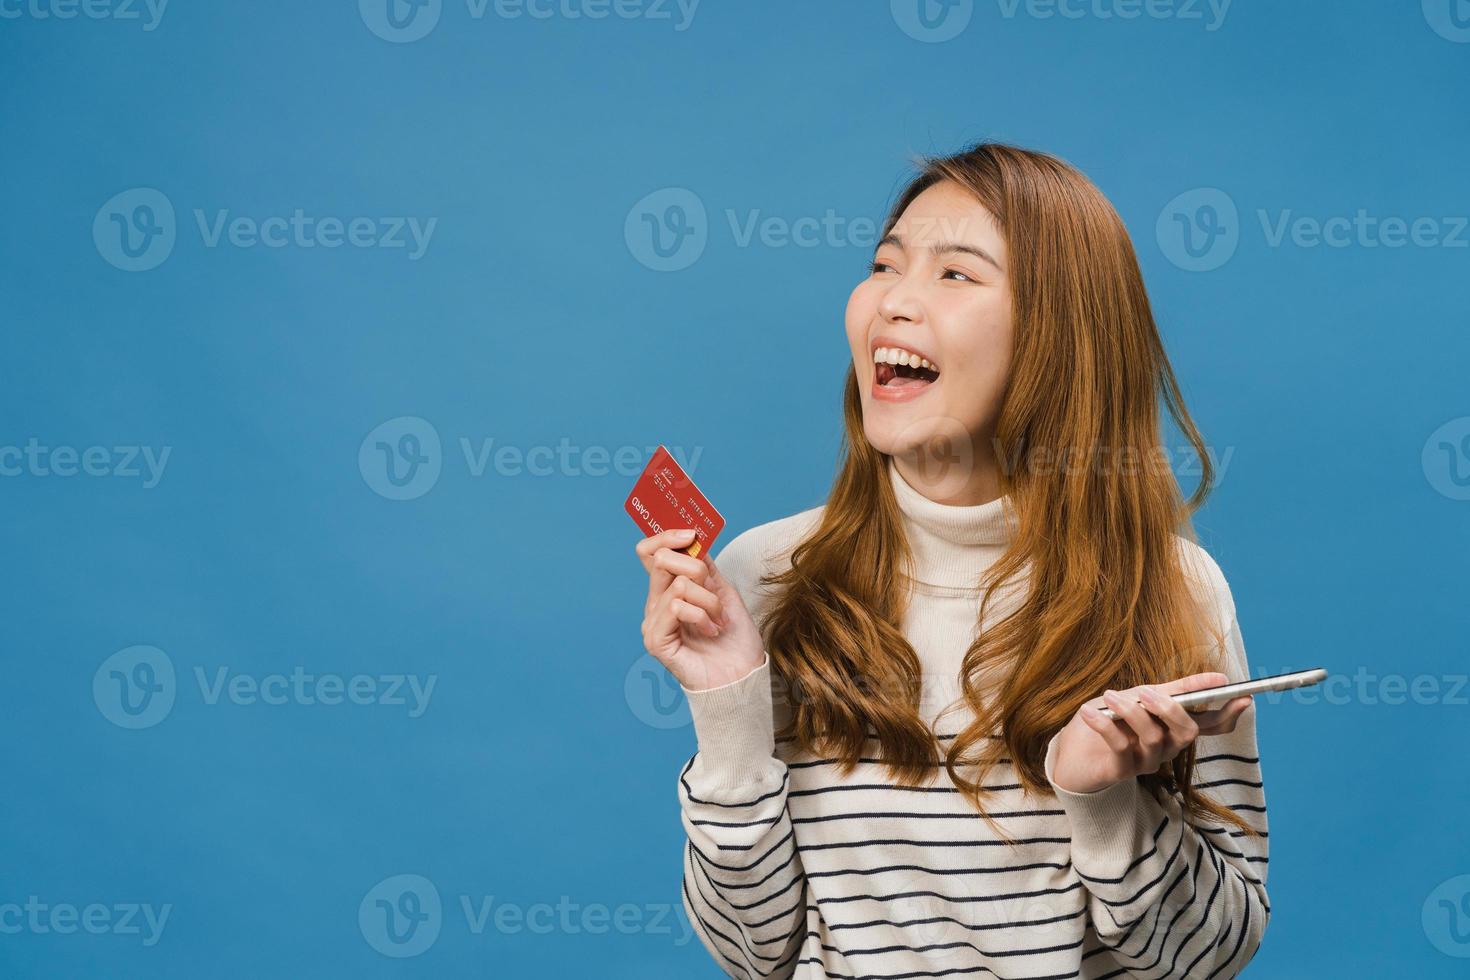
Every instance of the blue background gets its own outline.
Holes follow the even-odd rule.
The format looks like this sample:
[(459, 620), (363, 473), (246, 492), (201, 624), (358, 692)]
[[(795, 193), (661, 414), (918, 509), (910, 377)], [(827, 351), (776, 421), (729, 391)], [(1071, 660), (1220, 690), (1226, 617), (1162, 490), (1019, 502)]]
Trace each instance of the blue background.
[[(1258, 716), (1272, 836), (1272, 922), (1249, 976), (1463, 976), (1468, 964), (1431, 892), (1470, 869), (1466, 696), (1466, 559), (1470, 522), (1458, 438), (1470, 425), (1466, 246), (1273, 245), (1259, 216), (1449, 218), (1467, 215), (1470, 54), (1443, 2), (1245, 2), (1203, 17), (1045, 17), (985, 0), (951, 40), (924, 41), (885, 2), (701, 3), (692, 17), (503, 17), (448, 0), (422, 40), (386, 41), (354, 3), (175, 3), (155, 26), (119, 19), (0, 18), (1, 447), (171, 447), (162, 477), (62, 475), (26, 465), (0, 479), (5, 565), (0, 902), (172, 906), (160, 942), (119, 934), (0, 933), (0, 975), (29, 977), (718, 976), (682, 917), (676, 774), (693, 749), (692, 729), (655, 697), (638, 635), (645, 584), (621, 504), (633, 477), (577, 461), (543, 474), (467, 463), (462, 444), (517, 447), (679, 447), (735, 532), (822, 501), (839, 444), (843, 306), (872, 245), (854, 232), (817, 245), (741, 243), (730, 220), (880, 219), (914, 152), (945, 152), (989, 136), (1058, 153), (1091, 175), (1128, 221), (1188, 405), (1226, 469), (1198, 528), (1232, 584), (1254, 674), (1312, 665), (1378, 677), (1330, 703), (1261, 705)], [(193, 215), (286, 216), (438, 219), (427, 249), (207, 246)], [(437, 677), (426, 712), (386, 704), (210, 703), (194, 671), (263, 677), (299, 668), (311, 674)], [(379, 883), (404, 873), (431, 881), (443, 904), (438, 940), (410, 959), (380, 955), (357, 913)], [(155, 269), (124, 272), (91, 232), (107, 201), (134, 188), (156, 188), (177, 211), (174, 248)], [(156, 647), (176, 672), (173, 708), (153, 726), (130, 731), (92, 683), (108, 657), (135, 644)], [(440, 438), (437, 481), (413, 500), (386, 497), (367, 434), (398, 417), (423, 418)], [(1157, 225), (1197, 188), (1220, 189), (1238, 209), (1236, 240), (1208, 271), (1189, 271)], [(681, 270), (657, 272), (634, 205), (663, 188), (686, 188), (705, 209), (703, 250)], [(473, 927), (471, 907), (569, 906), (572, 925)], [(1394, 705), (1384, 675), (1432, 679), (1440, 695)]]

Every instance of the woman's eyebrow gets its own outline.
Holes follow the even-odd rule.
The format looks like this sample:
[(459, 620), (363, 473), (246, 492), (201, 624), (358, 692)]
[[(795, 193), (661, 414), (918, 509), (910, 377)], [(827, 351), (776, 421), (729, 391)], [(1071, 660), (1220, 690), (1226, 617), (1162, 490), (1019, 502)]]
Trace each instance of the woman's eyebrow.
[[(973, 255), (989, 263), (998, 271), (1004, 271), (998, 262), (981, 248), (963, 243), (957, 242), (941, 241), (927, 247), (935, 256), (951, 252), (958, 252)], [(874, 250), (886, 244), (892, 245), (901, 249), (905, 248), (900, 236), (891, 233), (881, 238)]]

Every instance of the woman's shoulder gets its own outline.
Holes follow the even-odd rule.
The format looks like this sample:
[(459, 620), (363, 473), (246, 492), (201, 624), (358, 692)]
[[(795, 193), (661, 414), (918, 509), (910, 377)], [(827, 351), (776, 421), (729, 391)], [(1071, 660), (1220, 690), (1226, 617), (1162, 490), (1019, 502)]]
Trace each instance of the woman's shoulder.
[(789, 569), (792, 549), (812, 531), (820, 520), (825, 505), (820, 505), (748, 528), (726, 542), (712, 558), (721, 574), (733, 584), (749, 606), (756, 600), (766, 596), (759, 580), (764, 575), (778, 573)]
[[(1228, 637), (1238, 631), (1237, 612), (1229, 583), (1217, 560), (1198, 541), (1182, 535), (1175, 535), (1182, 566), (1201, 604), (1210, 614), (1213, 628), (1218, 629), (1222, 637)], [(1239, 660), (1240, 652), (1232, 649), (1239, 644), (1226, 642), (1227, 655), (1233, 660)], [(1225, 671), (1234, 678), (1241, 668), (1242, 664), (1232, 663)]]
[(1225, 574), (1216, 560), (1198, 541), (1176, 533), (1175, 538), (1184, 571), (1199, 591), (1223, 617), (1222, 627), (1228, 629), (1234, 620), (1235, 610), (1232, 593)]

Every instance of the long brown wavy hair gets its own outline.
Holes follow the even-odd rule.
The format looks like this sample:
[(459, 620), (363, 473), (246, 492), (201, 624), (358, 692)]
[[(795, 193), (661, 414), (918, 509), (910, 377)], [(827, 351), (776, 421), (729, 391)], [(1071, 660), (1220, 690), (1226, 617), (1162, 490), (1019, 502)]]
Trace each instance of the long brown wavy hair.
[[(884, 455), (865, 439), (855, 366), (848, 366), (844, 394), (845, 433), (836, 479), (817, 526), (793, 549), (790, 568), (762, 579), (782, 588), (762, 626), (773, 666), (789, 692), (790, 717), (780, 730), (802, 750), (837, 759), (846, 774), (859, 762), (870, 730), (895, 781), (910, 787), (930, 780), (941, 761), (958, 789), (984, 814), (984, 778), (989, 768), (1009, 756), (1025, 793), (1051, 794), (1043, 769), (1045, 746), (1085, 702), (1103, 692), (1219, 669), (1220, 631), (1183, 565), (1180, 537), (1195, 541), (1191, 519), (1214, 480), (1209, 454), (1187, 411), (1157, 330), (1131, 240), (1114, 207), (1083, 174), (1054, 156), (1001, 143), (983, 141), (954, 156), (925, 158), (884, 221), (886, 235), (918, 194), (939, 181), (951, 181), (970, 192), (998, 221), (1009, 256), (1014, 338), (1012, 363), (992, 442), (1014, 535), (983, 580), (982, 623), (1004, 584), (1023, 583), (1013, 610), (982, 630), (963, 658), (959, 681), (973, 718), (945, 750), (920, 715), (921, 664), (902, 632), (912, 558)], [(1185, 811), (1253, 831), (1243, 819), (1193, 788), (1193, 746), (1158, 771), (1137, 778), (1156, 798), (1175, 793)], [(1201, 482), (1186, 502), (1166, 458), (1160, 428), (1162, 403), (1200, 457)], [(1055, 465), (1065, 458), (1088, 460), (1084, 465)]]

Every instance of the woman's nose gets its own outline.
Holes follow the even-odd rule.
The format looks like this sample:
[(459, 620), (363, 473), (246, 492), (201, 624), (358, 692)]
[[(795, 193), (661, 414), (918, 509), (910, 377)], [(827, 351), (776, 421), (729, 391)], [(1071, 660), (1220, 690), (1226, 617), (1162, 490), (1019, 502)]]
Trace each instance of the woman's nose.
[(878, 305), (878, 311), (884, 322), (920, 322), (923, 317), (919, 293), (913, 280), (908, 276), (902, 276), (885, 291)]

